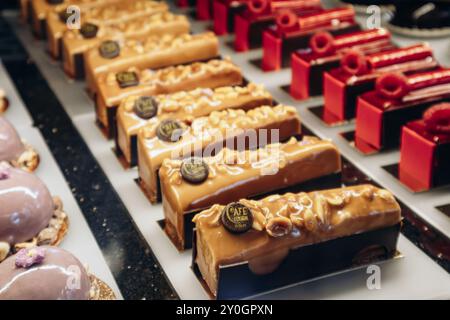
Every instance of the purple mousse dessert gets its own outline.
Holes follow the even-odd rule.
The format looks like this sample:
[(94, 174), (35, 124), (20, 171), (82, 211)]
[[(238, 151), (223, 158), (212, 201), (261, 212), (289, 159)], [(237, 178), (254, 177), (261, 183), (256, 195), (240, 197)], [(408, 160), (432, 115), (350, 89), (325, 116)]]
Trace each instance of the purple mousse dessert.
[(116, 298), (112, 290), (100, 280), (90, 274), (78, 259), (73, 255), (67, 251), (56, 247), (46, 246), (21, 249), (17, 254), (11, 256), (0, 264), (0, 300), (111, 300)]
[(39, 245), (58, 245), (62, 240), (68, 229), (68, 220), (67, 215), (63, 210), (61, 201), (57, 198), (53, 198), (44, 183), (35, 175), (13, 167), (6, 162), (0, 162), (0, 261), (4, 260), (7, 256), (24, 248), (33, 247)]

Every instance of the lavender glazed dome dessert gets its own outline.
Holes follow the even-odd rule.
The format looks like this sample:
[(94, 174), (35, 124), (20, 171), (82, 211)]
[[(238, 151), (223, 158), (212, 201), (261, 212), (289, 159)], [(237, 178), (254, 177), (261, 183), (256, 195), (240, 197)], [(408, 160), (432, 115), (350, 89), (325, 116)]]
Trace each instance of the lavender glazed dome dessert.
[(13, 167), (5, 162), (0, 162), (0, 261), (23, 248), (28, 248), (41, 245), (57, 245), (61, 242), (67, 231), (68, 227), (68, 220), (67, 215), (63, 210), (61, 201), (56, 197), (52, 197), (49, 191), (42, 181), (35, 175)]
[(24, 143), (20, 138), (17, 132), (10, 122), (3, 117), (0, 116), (0, 161), (7, 161), (15, 167), (31, 172), (35, 170), (39, 164), (39, 155), (32, 147)]
[(106, 284), (89, 273), (77, 258), (70, 253), (60, 248), (48, 246), (42, 246), (22, 249), (14, 255), (8, 258), (0, 264), (0, 300), (114, 300), (115, 296), (113, 292)]

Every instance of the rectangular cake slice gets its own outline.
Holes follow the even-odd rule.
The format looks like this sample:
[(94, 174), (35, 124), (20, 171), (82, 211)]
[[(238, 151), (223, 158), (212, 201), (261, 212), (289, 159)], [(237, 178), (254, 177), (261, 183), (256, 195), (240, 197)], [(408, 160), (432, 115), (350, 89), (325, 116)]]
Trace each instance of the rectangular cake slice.
[(301, 130), (300, 120), (295, 108), (283, 105), (273, 106), (263, 106), (247, 111), (236, 109), (230, 109), (222, 111), (216, 111), (205, 117), (197, 118), (189, 126), (177, 120), (167, 119), (156, 125), (151, 124), (141, 129), (138, 135), (138, 167), (140, 182), (150, 201), (155, 202), (160, 198), (160, 188), (158, 180), (158, 172), (164, 160), (170, 158), (179, 159), (201, 154), (202, 156), (209, 155), (214, 155), (226, 146), (233, 149), (257, 147), (273, 142), (283, 141), (292, 136), (299, 135)]
[[(270, 144), (257, 150), (235, 151), (226, 148), (213, 157), (179, 160), (165, 159), (159, 173), (161, 185), (166, 232), (180, 249), (191, 247), (193, 225), (187, 218), (192, 218), (194, 213), (208, 208), (215, 204), (225, 205), (233, 201), (237, 201), (242, 198), (251, 198), (277, 190), (288, 188), (305, 191), (305, 182), (340, 173), (341, 167), (340, 155), (336, 147), (330, 142), (306, 135), (302, 140), (298, 141), (295, 137), (284, 143)], [(340, 179), (335, 179), (335, 187), (340, 185)], [(192, 181), (192, 175), (196, 180)]]
[[(252, 286), (264, 288), (258, 281), (267, 281), (266, 287), (270, 289), (278, 283), (288, 285), (298, 282), (298, 276), (311, 268), (310, 264), (318, 263), (315, 267), (335, 272), (332, 265), (327, 264), (327, 260), (336, 261), (348, 255), (350, 247), (357, 250), (360, 243), (356, 242), (333, 246), (334, 252), (320, 252), (321, 258), (311, 254), (309, 259), (300, 264), (292, 257), (298, 252), (312, 250), (316, 247), (321, 247), (334, 240), (343, 240), (355, 236), (362, 236), (367, 233), (395, 226), (401, 222), (401, 209), (391, 192), (369, 185), (358, 186), (296, 194), (272, 195), (260, 200), (241, 200), (231, 203), (226, 206), (216, 205), (196, 215), (194, 219), (196, 230), (196, 245), (194, 249), (194, 262), (211, 293), (215, 296), (221, 296), (220, 287), (223, 283), (221, 278), (226, 268), (245, 264), (248, 278), (239, 278), (244, 282), (238, 283), (229, 283), (228, 286), (239, 286), (236, 291), (252, 291)], [(377, 236), (372, 234), (370, 244), (383, 244), (383, 232)], [(389, 244), (389, 248), (384, 248), (391, 256), (395, 251), (396, 236), (394, 242)], [(365, 243), (361, 250), (370, 249)], [(346, 262), (349, 268), (352, 263), (351, 259)], [(398, 230), (394, 233), (398, 236)]]
[[(260, 106), (272, 104), (272, 98), (269, 92), (262, 86), (251, 83), (244, 87), (237, 86), (233, 87), (229, 86), (212, 89), (208, 88), (200, 88), (189, 91), (182, 91), (172, 94), (156, 95), (152, 98), (147, 95), (133, 95), (123, 100), (117, 111), (117, 148), (120, 153), (123, 154), (128, 164), (135, 165), (137, 154), (136, 136), (140, 129), (145, 126), (152, 123), (155, 125), (166, 119), (176, 119), (190, 124), (196, 118), (206, 116), (215, 111), (221, 111), (227, 109), (241, 109), (246, 111)], [(151, 112), (142, 113), (142, 109), (150, 110)]]

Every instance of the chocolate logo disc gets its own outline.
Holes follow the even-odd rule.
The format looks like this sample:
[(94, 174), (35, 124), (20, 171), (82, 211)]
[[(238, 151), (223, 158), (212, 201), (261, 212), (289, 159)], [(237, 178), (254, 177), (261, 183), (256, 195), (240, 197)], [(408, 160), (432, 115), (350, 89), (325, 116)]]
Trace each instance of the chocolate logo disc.
[(174, 120), (168, 119), (161, 122), (156, 131), (156, 133), (159, 139), (163, 141), (170, 142), (175, 142), (181, 139), (181, 138), (183, 131), (181, 124), (178, 121)]
[(98, 30), (98, 26), (94, 25), (96, 24), (89, 23), (85, 23), (81, 26), (80, 31), (80, 32), (84, 38), (88, 39), (96, 37)]
[(64, 0), (47, 0), (47, 3), (51, 5), (55, 5), (60, 4), (64, 2)]
[(125, 88), (138, 85), (139, 84), (139, 80), (137, 74), (134, 72), (127, 71), (123, 72), (120, 72), (116, 74), (116, 79), (120, 87), (121, 88)]
[(191, 183), (196, 184), (204, 182), (208, 177), (209, 173), (209, 169), (207, 164), (200, 158), (196, 157), (191, 157), (183, 160), (180, 170), (183, 179)]
[(59, 12), (58, 14), (59, 18), (62, 23), (67, 23), (67, 20), (71, 17), (72, 13), (67, 12), (67, 8), (65, 8), (65, 9)]
[(120, 47), (118, 43), (114, 41), (110, 40), (106, 41), (102, 42), (99, 48), (100, 55), (105, 58), (108, 59), (112, 59), (120, 55)]
[(227, 230), (232, 233), (243, 233), (247, 231), (252, 227), (253, 221), (253, 216), (250, 209), (242, 204), (237, 202), (234, 202), (229, 204), (224, 208), (222, 212), (221, 219), (222, 223)]
[(157, 102), (153, 97), (149, 96), (142, 96), (137, 99), (134, 104), (134, 111), (137, 116), (143, 119), (149, 119), (153, 117), (157, 114), (158, 107), (158, 103)]

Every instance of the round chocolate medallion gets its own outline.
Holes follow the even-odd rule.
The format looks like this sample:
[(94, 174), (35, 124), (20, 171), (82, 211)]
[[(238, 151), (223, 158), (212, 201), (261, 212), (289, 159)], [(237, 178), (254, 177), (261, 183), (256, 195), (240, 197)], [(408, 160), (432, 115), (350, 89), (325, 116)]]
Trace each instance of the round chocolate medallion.
[(120, 48), (119, 44), (115, 41), (109, 40), (106, 41), (102, 42), (99, 48), (100, 55), (105, 58), (108, 59), (112, 59), (120, 55)]
[(183, 179), (191, 183), (196, 184), (204, 182), (208, 178), (209, 170), (208, 166), (201, 158), (197, 157), (189, 157), (191, 158), (184, 159), (181, 166), (180, 171)]
[(221, 219), (222, 223), (227, 230), (232, 233), (243, 233), (247, 231), (252, 227), (253, 221), (253, 216), (250, 209), (242, 204), (237, 202), (234, 202), (229, 204), (224, 208), (222, 212)]
[(64, 0), (47, 0), (47, 3), (51, 5), (55, 5), (60, 4), (64, 2)]
[(80, 31), (81, 35), (85, 38), (88, 39), (96, 37), (98, 30), (98, 26), (94, 25), (96, 24), (89, 23), (85, 23), (81, 26)]
[(72, 16), (72, 13), (68, 12), (66, 7), (65, 9), (64, 9), (58, 13), (59, 18), (62, 23), (67, 23), (68, 19)]
[(135, 86), (139, 84), (139, 80), (137, 74), (134, 72), (128, 71), (124, 71), (122, 72), (118, 72), (116, 75), (116, 79), (120, 87), (121, 88), (125, 88)]
[(153, 117), (157, 114), (158, 107), (158, 103), (157, 102), (153, 97), (149, 96), (142, 96), (137, 99), (134, 104), (134, 111), (137, 116), (143, 119), (149, 119)]
[(161, 122), (156, 131), (157, 135), (159, 139), (168, 142), (175, 142), (181, 139), (182, 134), (183, 132), (182, 125), (178, 121), (170, 119), (168, 119)]

